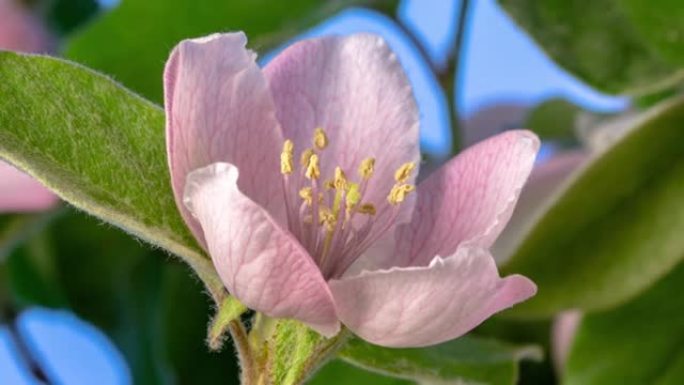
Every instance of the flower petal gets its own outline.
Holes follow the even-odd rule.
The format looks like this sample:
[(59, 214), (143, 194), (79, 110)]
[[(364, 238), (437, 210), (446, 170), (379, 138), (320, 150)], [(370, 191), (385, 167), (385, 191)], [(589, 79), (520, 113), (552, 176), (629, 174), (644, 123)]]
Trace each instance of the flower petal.
[(372, 343), (393, 347), (418, 347), (440, 343), (460, 336), (471, 330), (493, 314), (531, 297), (536, 291), (536, 286), (527, 278), (517, 275), (500, 279), (494, 260), (485, 249), (477, 247), (461, 247), (455, 254), (444, 259), (437, 257), (426, 267), (395, 268), (388, 270), (365, 272), (358, 276), (330, 282), (340, 320), (355, 333)]
[(568, 310), (558, 314), (555, 319), (552, 325), (551, 336), (551, 355), (553, 363), (558, 373), (563, 373), (565, 369), (567, 358), (569, 354), (578, 328), (582, 317), (582, 312), (578, 310)]
[[(264, 71), (269, 81), (277, 109), (277, 114), (285, 137), (294, 140), (296, 152), (312, 146), (314, 128), (324, 128), (329, 137), (329, 147), (321, 153), (321, 168), (323, 177), (332, 177), (335, 166), (339, 166), (351, 177), (358, 179), (357, 170), (361, 161), (368, 157), (376, 158), (374, 175), (370, 182), (363, 200), (375, 204), (378, 212), (376, 222), (382, 222), (381, 215), (388, 206), (386, 198), (394, 183), (394, 172), (405, 162), (419, 163), (418, 112), (410, 85), (398, 60), (382, 38), (366, 34), (359, 34), (346, 37), (334, 36), (301, 41), (289, 47), (268, 64)], [(412, 201), (402, 204), (398, 222), (410, 220)], [(379, 223), (373, 227), (376, 231), (385, 227)], [(407, 182), (413, 183), (417, 169)]]
[(56, 47), (56, 39), (49, 32), (46, 27), (37, 16), (32, 13), (27, 5), (20, 1), (10, 0), (0, 0), (0, 50), (13, 50), (22, 52), (45, 53), (53, 52)]
[(239, 184), (240, 190), (280, 220), (283, 214), (280, 199), (282, 192), (279, 170), (279, 155), (282, 144), (280, 129), (275, 116), (275, 107), (264, 76), (255, 62), (256, 55), (245, 48), (246, 38), (243, 33), (214, 34), (198, 39), (182, 41), (172, 52), (166, 66), (164, 77), (166, 121), (167, 149), (173, 187), (177, 203), (186, 221), (200, 241), (202, 232), (182, 204), (182, 196), (187, 174), (194, 170), (216, 162), (228, 162), (237, 166), (243, 174)]
[(18, 170), (12, 166), (4, 162), (0, 162), (0, 213), (13, 212), (27, 212), (40, 211), (49, 209), (57, 203), (57, 197), (36, 180)]
[(329, 336), (334, 335), (340, 328), (336, 317), (331, 293), (318, 268), (311, 258), (295, 239), (278, 225), (265, 210), (240, 192), (238, 188), (238, 168), (226, 163), (217, 163), (195, 171), (188, 175), (185, 193), (185, 202), (188, 208), (201, 224), (210, 254), (220, 277), (230, 293), (250, 308), (278, 318), (294, 318), (306, 323), (322, 334)]
[(391, 255), (391, 266), (423, 266), (429, 263), (435, 255), (451, 255), (462, 243), (467, 242), (489, 248), (509, 220), (520, 192), (532, 168), (539, 145), (539, 140), (532, 132), (519, 130), (506, 132), (479, 143), (469, 148), (431, 175), (418, 186), (418, 198), (411, 222), (397, 229), (395, 253)]
[(492, 248), (493, 253), (499, 265), (509, 259), (534, 224), (536, 218), (544, 212), (553, 198), (566, 185), (570, 178), (589, 158), (589, 154), (578, 150), (556, 155), (549, 160), (534, 168), (520, 195), (519, 199), (509, 223), (497, 239)]

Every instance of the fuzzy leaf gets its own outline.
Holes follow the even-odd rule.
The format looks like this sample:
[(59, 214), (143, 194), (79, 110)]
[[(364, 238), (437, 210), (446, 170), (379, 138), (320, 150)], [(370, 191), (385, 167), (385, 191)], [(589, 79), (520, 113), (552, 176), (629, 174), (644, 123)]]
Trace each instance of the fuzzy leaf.
[[(655, 13), (668, 20), (670, 25), (677, 25), (677, 29), (681, 28), (681, 19), (672, 14), (672, 9), (680, 9), (679, 3), (667, 6), (666, 1), (647, 2), (608, 0), (585, 0), (581, 1), (549, 0), (542, 1), (530, 0), (498, 0), (504, 9), (536, 40), (551, 58), (567, 70), (592, 86), (610, 93), (638, 93), (652, 92), (682, 81), (684, 75), (681, 65), (674, 64), (653, 49), (642, 27), (635, 25), (629, 15), (627, 3), (643, 3), (643, 8), (651, 9), (649, 17)], [(679, 46), (671, 45), (680, 51)]]
[(71, 204), (181, 257), (195, 270), (217, 300), (223, 296), (223, 287), (210, 262), (200, 249), (179, 215), (170, 186), (164, 138), (164, 114), (160, 108), (137, 96), (105, 77), (75, 64), (53, 58), (0, 52), (0, 157), (4, 158), (42, 182)]

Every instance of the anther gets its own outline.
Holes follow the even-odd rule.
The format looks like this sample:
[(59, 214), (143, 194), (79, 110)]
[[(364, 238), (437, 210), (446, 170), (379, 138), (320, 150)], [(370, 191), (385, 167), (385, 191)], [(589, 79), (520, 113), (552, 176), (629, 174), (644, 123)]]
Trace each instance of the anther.
[(293, 171), (293, 156), (294, 146), (292, 141), (288, 139), (283, 144), (283, 149), (280, 156), (281, 164), (281, 173), (284, 175), (291, 174)]
[(305, 173), (306, 178), (307, 178), (311, 180), (317, 180), (320, 176), (319, 159), (317, 154), (312, 154), (307, 165), (307, 167)]
[(321, 208), (321, 210), (319, 214), (319, 223), (325, 225), (327, 230), (330, 231), (334, 230), (334, 227), (337, 219), (335, 215), (330, 209), (326, 208)]
[(356, 211), (362, 214), (365, 214), (373, 216), (376, 214), (376, 210), (373, 204), (369, 203), (365, 203), (360, 206)]
[(326, 148), (328, 145), (328, 139), (326, 135), (324, 130), (321, 128), (316, 128), (314, 131), (313, 139), (313, 143), (314, 147), (318, 150), (322, 150)]
[(408, 180), (411, 175), (411, 174), (415, 168), (415, 163), (411, 162), (407, 162), (401, 166), (397, 169), (394, 176), (397, 183), (404, 183)]
[(302, 153), (300, 159), (300, 165), (305, 169), (308, 165), (311, 157), (314, 153), (313, 149), (308, 148), (303, 152)]
[(415, 190), (415, 186), (408, 184), (395, 184), (391, 190), (387, 198), (388, 202), (393, 205), (396, 205), (403, 202), (409, 193)]
[(311, 187), (303, 187), (299, 192), (299, 196), (303, 199), (306, 204), (310, 206), (312, 204), (313, 200), (313, 192)]
[(372, 176), (374, 171), (375, 159), (373, 158), (365, 158), (361, 163), (358, 170), (359, 174), (364, 180), (368, 180)]
[(325, 189), (330, 190), (335, 189), (335, 185), (334, 180), (330, 179), (327, 179), (323, 184), (323, 187), (324, 185)]
[(341, 190), (346, 190), (347, 186), (347, 180), (346, 176), (344, 172), (340, 167), (336, 167), (334, 171), (334, 187), (338, 190), (343, 191)]

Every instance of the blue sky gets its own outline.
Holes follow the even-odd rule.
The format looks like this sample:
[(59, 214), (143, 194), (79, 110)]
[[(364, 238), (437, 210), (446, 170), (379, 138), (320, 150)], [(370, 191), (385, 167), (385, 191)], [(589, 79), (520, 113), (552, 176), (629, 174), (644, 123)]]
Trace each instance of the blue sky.
[[(518, 29), (493, 0), (472, 1), (471, 28), (465, 47), (461, 96), (457, 106), (465, 118), (484, 106), (501, 102), (513, 102), (532, 105), (550, 97), (562, 96), (586, 108), (601, 111), (610, 111), (624, 108), (626, 100), (600, 94), (574, 79), (549, 60), (522, 31)], [(130, 374), (121, 355), (102, 333), (66, 312), (35, 309), (21, 316), (21, 327), (29, 335), (36, 353), (42, 358), (48, 371), (59, 383), (78, 384), (122, 385), (131, 383)], [(432, 74), (420, 59), (415, 48), (403, 36), (401, 31), (386, 17), (367, 11), (357, 9), (345, 11), (309, 31), (304, 37), (330, 33), (343, 34), (358, 32), (371, 32), (383, 35), (397, 53), (413, 84), (421, 112), (422, 139), (423, 149), (438, 155), (449, 151), (450, 138), (445, 99)], [(454, 37), (453, 25), (459, 0), (404, 0), (400, 8), (400, 17), (422, 40), (434, 61), (439, 64), (446, 60), (446, 51)], [(0, 328), (0, 384), (32, 384), (25, 373), (25, 368), (15, 360), (14, 348), (7, 337), (7, 329)]]

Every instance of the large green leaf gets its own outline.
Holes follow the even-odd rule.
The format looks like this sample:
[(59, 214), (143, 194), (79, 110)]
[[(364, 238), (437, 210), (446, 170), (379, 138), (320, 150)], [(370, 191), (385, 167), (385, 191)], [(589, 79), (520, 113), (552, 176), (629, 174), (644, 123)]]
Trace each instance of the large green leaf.
[(261, 0), (239, 1), (215, 0), (192, 1), (182, 0), (122, 0), (121, 5), (71, 39), (66, 50), (67, 57), (114, 76), (117, 80), (154, 101), (161, 101), (162, 92), (161, 79), (164, 64), (173, 46), (182, 39), (201, 36), (216, 32), (244, 30), (251, 40), (261, 37), (256, 46), (271, 46), (299, 33), (303, 28), (323, 19), (347, 5), (361, 4), (365, 1), (273, 0)]
[(627, 131), (620, 139), (597, 154), (593, 160), (548, 207), (543, 215), (528, 233), (515, 253), (503, 268), (504, 273), (521, 273), (535, 281), (539, 288), (537, 296), (513, 308), (512, 314), (527, 316), (549, 316), (563, 309), (574, 308), (589, 310), (602, 309), (617, 305), (638, 294), (673, 268), (684, 257), (684, 204), (682, 200), (684, 193), (684, 99), (675, 99), (659, 105), (632, 121)]
[(385, 348), (370, 344), (358, 339), (352, 339), (339, 354), (342, 359), (357, 366), (389, 376), (426, 383), (488, 384), (492, 385), (507, 384), (511, 385), (516, 383), (518, 375), (518, 361), (524, 358), (540, 358), (541, 352), (535, 347), (520, 347), (490, 339), (466, 336), (446, 343), (426, 348), (396, 349)]
[(176, 207), (170, 185), (165, 148), (163, 110), (133, 94), (107, 78), (77, 65), (54, 58), (0, 52), (0, 155), (39, 180), (75, 206), (116, 225), (137, 236), (180, 256), (191, 265), (216, 298), (222, 297), (222, 286), (209, 260), (205, 257), (183, 222)]
[(610, 311), (588, 315), (583, 318), (572, 346), (563, 382), (567, 385), (600, 385), (609, 384), (632, 385), (650, 384), (655, 385), (675, 385), (684, 383), (684, 297), (680, 296), (684, 289), (684, 263), (674, 271), (648, 291), (623, 306)]
[[(582, 0), (578, 1), (556, 0), (499, 0), (505, 9), (526, 30), (557, 63), (592, 86), (611, 93), (640, 93), (656, 90), (671, 85), (684, 79), (683, 67), (665, 59), (651, 44), (643, 30), (652, 27), (657, 27), (658, 20), (654, 18), (653, 23), (646, 27), (635, 27), (624, 6), (630, 1), (608, 0)], [(669, 25), (677, 25), (676, 29), (669, 29), (670, 32), (681, 30), (681, 20), (671, 9), (681, 9), (680, 4), (673, 0), (671, 8), (665, 5), (666, 1), (644, 2), (634, 1), (643, 4), (642, 7), (650, 10), (647, 17), (655, 13), (669, 20)]]

